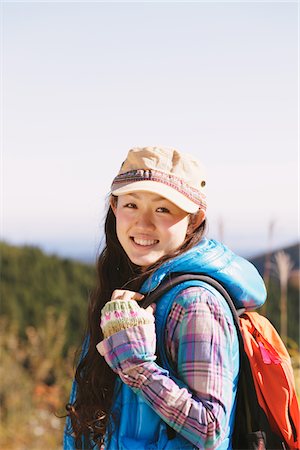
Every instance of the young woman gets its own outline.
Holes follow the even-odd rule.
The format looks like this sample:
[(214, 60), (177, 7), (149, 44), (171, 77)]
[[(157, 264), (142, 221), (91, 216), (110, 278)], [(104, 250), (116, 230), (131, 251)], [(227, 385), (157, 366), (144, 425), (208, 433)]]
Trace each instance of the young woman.
[[(220, 281), (233, 298), (237, 307), (252, 309), (263, 304), (267, 295), (262, 279), (252, 264), (234, 254), (222, 244), (204, 237), (206, 222), (206, 177), (200, 164), (191, 156), (172, 149), (157, 147), (131, 149), (111, 187), (110, 203), (105, 225), (106, 245), (98, 260), (98, 285), (93, 294), (89, 306), (87, 335), (73, 384), (64, 439), (64, 449), (87, 448), (103, 448), (107, 450), (138, 450), (149, 449), (166, 450), (203, 448), (224, 450), (231, 448), (231, 438), (234, 421), (239, 364), (238, 340), (232, 316), (225, 300), (212, 286), (199, 281), (195, 283), (185, 282), (168, 291), (155, 306), (142, 309), (140, 301), (166, 278), (177, 272), (205, 273)], [(162, 332), (155, 326), (165, 314), (166, 318)], [(170, 304), (168, 311), (163, 310)]]

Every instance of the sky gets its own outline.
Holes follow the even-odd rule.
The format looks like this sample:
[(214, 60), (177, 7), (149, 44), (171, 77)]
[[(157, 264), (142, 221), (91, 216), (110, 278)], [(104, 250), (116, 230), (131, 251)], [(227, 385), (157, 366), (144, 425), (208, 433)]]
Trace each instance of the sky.
[(136, 146), (165, 145), (192, 154), (206, 166), (208, 174), (208, 237), (219, 239), (239, 254), (250, 256), (299, 242), (299, 210), (298, 205), (299, 173), (299, 47), (299, 7), (297, 2), (213, 2), (20, 2), (5, 1), (1, 3), (2, 23), (1, 46), (1, 191), (2, 203), (1, 239), (16, 245), (36, 245), (48, 252), (70, 257), (93, 259), (101, 242), (106, 203), (110, 185), (129, 149)]

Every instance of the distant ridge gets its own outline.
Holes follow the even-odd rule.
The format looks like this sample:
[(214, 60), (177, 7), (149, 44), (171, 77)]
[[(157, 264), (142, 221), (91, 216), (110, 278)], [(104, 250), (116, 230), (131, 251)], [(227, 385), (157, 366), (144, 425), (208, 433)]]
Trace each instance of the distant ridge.
[[(274, 263), (275, 261), (274, 257), (278, 252), (283, 251), (289, 255), (294, 264), (293, 269), (294, 270), (298, 270), (299, 272), (299, 261), (300, 243), (296, 243), (289, 246), (279, 248), (270, 252), (270, 259), (271, 263)], [(266, 252), (254, 257), (248, 259), (255, 265), (256, 269), (257, 268), (261, 275), (263, 275), (266, 261), (268, 254), (267, 252)]]

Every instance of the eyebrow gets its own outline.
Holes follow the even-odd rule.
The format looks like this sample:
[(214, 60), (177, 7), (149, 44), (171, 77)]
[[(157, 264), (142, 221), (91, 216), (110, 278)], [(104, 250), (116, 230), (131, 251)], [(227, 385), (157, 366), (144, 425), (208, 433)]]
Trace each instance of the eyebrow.
[[(155, 202), (160, 201), (168, 201), (165, 197), (159, 196), (158, 196), (151, 199)], [(134, 193), (128, 193), (127, 195), (131, 196), (137, 199), (140, 199), (140, 196), (138, 194)]]

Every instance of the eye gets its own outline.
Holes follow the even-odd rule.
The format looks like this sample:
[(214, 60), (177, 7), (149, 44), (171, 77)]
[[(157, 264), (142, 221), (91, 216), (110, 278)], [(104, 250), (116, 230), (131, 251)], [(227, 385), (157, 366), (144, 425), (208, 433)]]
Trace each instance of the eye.
[(136, 204), (132, 203), (128, 203), (123, 206), (126, 208), (134, 209), (137, 208)]
[(170, 213), (170, 210), (168, 208), (164, 207), (158, 207), (156, 211), (159, 212), (166, 213)]

